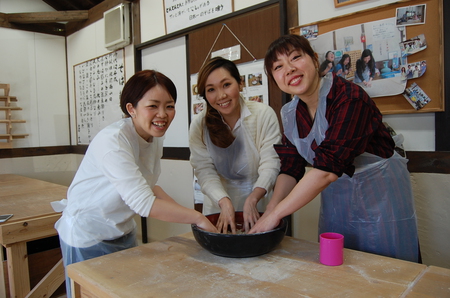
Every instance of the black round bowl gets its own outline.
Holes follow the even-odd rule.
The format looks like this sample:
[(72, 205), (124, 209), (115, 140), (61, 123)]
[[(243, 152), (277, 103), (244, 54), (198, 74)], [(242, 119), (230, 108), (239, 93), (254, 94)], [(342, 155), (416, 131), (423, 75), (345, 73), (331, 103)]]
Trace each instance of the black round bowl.
[[(191, 225), (192, 231), (197, 242), (204, 248), (213, 254), (220, 256), (237, 258), (252, 257), (262, 255), (271, 251), (281, 242), (284, 237), (287, 226), (287, 221), (283, 218), (279, 225), (274, 229), (266, 232), (253, 234), (225, 234), (208, 232), (200, 228), (194, 224)], [(243, 212), (236, 212), (235, 217), (236, 225), (239, 230), (243, 225)], [(220, 213), (216, 213), (205, 216), (210, 220), (212, 224), (216, 225)]]

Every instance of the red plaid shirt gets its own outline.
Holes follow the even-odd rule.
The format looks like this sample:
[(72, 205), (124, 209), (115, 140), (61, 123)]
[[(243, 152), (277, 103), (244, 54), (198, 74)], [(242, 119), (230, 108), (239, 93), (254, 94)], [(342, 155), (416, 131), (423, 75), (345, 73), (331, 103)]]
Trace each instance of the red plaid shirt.
[[(395, 144), (387, 129), (382, 122), (382, 116), (375, 104), (363, 89), (357, 85), (333, 74), (333, 85), (327, 97), (327, 107), (325, 116), (329, 125), (325, 138), (319, 146), (314, 141), (311, 147), (316, 155), (312, 166), (321, 170), (335, 173), (340, 177), (344, 172), (352, 177), (354, 170), (353, 162), (356, 156), (366, 152), (385, 158), (389, 158), (393, 155)], [(303, 177), (307, 163), (305, 159), (300, 156), (295, 146), (283, 134), (282, 145), (274, 145), (281, 160), (281, 168), (280, 172), (295, 177), (298, 181)], [(313, 123), (308, 113), (305, 103), (300, 98), (296, 111), (296, 117), (299, 137), (304, 138), (308, 135), (312, 127)]]

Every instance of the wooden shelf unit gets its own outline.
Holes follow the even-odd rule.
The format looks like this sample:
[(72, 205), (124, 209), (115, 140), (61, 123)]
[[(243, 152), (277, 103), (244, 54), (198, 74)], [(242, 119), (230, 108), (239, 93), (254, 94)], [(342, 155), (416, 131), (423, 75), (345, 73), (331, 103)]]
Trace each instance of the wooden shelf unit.
[(12, 148), (12, 140), (19, 138), (25, 138), (29, 134), (12, 134), (12, 123), (26, 123), (26, 121), (24, 120), (11, 119), (12, 117), (12, 111), (22, 110), (22, 108), (15, 106), (11, 106), (11, 102), (17, 102), (17, 97), (9, 95), (10, 89), (10, 84), (0, 84), (0, 89), (3, 89), (3, 95), (0, 95), (0, 102), (4, 102), (4, 106), (0, 106), (0, 111), (4, 111), (5, 115), (4, 119), (0, 119), (0, 124), (6, 124), (6, 134), (0, 134), (0, 140), (8, 140), (5, 142), (0, 142), (0, 148)]

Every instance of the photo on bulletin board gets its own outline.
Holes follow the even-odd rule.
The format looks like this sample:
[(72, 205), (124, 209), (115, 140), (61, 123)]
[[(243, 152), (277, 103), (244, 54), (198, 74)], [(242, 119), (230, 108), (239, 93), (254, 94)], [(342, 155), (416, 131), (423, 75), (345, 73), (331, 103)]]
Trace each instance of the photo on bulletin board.
[(404, 38), (405, 30), (401, 30), (397, 27), (395, 18), (389, 18), (346, 27), (345, 27), (321, 34), (314, 40), (309, 41), (319, 57), (320, 65), (319, 70), (334, 72), (338, 75), (361, 86), (372, 98), (386, 96), (402, 94), (406, 86), (406, 82), (401, 78), (400, 59), (401, 50), (400, 45)]
[(77, 145), (85, 145), (89, 144), (98, 132), (108, 125), (121, 119), (123, 114), (120, 108), (120, 97), (125, 81), (124, 58), (124, 49), (120, 50), (92, 59), (74, 66), (76, 118), (77, 140)]
[(425, 23), (426, 11), (426, 6), (427, 5), (424, 4), (420, 5), (404, 7), (401, 7), (396, 10), (397, 25), (402, 26), (418, 25), (423, 24)]

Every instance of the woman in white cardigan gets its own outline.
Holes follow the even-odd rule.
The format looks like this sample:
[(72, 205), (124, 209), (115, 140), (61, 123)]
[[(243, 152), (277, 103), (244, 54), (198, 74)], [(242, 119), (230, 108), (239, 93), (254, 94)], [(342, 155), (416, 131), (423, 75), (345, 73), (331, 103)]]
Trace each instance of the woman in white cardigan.
[(240, 93), (243, 86), (239, 72), (235, 64), (227, 59), (216, 57), (207, 62), (198, 73), (197, 91), (206, 101), (206, 108), (193, 121), (190, 128), (190, 148), (191, 154), (190, 161), (193, 167), (202, 191), (205, 196), (203, 207), (203, 214), (221, 213), (216, 226), (224, 234), (230, 229), (232, 233), (236, 233), (235, 216), (235, 211), (243, 211), (245, 231), (249, 230), (259, 218), (259, 213), (264, 211), (279, 171), (280, 162), (273, 145), (279, 143), (281, 138), (278, 120), (272, 108), (262, 103), (244, 100)]

